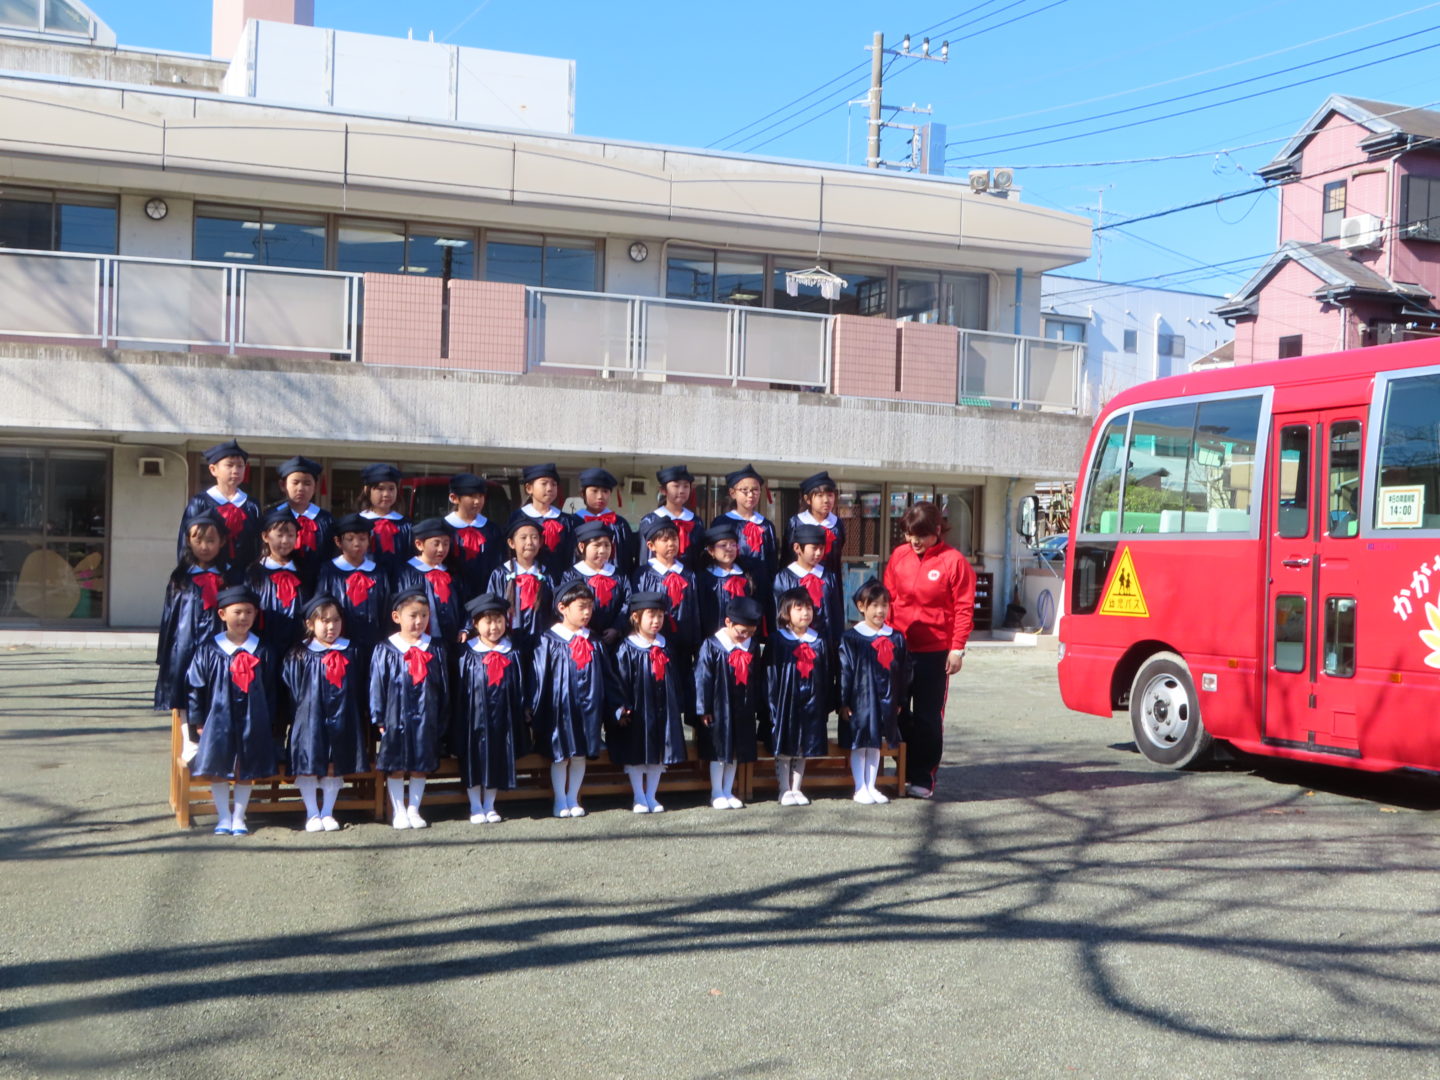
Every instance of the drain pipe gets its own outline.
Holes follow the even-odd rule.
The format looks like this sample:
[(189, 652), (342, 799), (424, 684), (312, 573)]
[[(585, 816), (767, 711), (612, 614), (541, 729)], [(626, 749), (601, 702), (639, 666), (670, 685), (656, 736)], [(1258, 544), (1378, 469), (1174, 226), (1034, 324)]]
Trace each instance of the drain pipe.
[(1000, 611), (1004, 611), (1006, 615), (1014, 594), (1012, 578), (1013, 506), (1013, 491), (1018, 478), (1010, 477), (1007, 482), (1004, 517), (1005, 537), (1003, 549), (1002, 570), (1002, 585), (998, 595), (992, 603), (992, 631), (999, 628), (994, 626), (994, 622)]

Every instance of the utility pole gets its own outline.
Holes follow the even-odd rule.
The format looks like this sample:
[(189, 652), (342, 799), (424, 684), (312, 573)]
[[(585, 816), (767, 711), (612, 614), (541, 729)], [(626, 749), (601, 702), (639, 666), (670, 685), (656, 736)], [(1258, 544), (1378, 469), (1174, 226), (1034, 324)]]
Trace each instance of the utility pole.
[(873, 36), (871, 84), (869, 94), (869, 117), (867, 151), (867, 168), (880, 169), (881, 119), (883, 78), (884, 42), (883, 32), (875, 32)]

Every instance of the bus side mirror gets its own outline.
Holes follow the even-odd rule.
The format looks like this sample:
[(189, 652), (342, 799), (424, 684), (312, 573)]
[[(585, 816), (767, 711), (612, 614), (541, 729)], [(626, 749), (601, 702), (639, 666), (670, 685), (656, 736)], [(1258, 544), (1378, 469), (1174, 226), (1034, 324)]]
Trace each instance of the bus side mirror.
[(1019, 506), (1019, 518), (1017, 526), (1017, 530), (1027, 543), (1033, 545), (1037, 534), (1037, 525), (1039, 509), (1039, 498), (1035, 495), (1029, 495), (1021, 499)]

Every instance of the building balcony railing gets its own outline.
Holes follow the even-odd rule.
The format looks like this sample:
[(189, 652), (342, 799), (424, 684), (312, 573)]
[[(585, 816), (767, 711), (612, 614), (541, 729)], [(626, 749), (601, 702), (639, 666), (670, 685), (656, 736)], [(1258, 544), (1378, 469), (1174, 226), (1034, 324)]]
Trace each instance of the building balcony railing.
[(0, 335), (110, 346), (148, 345), (208, 350), (316, 353), (357, 359), (357, 331), (360, 313), (359, 274), (103, 255), (0, 249)]
[(958, 401), (962, 404), (1002, 405), (1072, 412), (1079, 411), (1084, 344), (1047, 339), (961, 329), (958, 336), (958, 358), (959, 364)]

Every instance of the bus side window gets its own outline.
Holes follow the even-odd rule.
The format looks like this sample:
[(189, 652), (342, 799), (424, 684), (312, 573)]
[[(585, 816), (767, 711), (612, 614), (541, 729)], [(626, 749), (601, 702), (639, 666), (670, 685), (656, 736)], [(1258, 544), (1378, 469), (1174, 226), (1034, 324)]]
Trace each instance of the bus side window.
[(1274, 649), (1273, 666), (1277, 672), (1300, 673), (1305, 671), (1306, 597), (1298, 595), (1281, 595), (1276, 597), (1274, 632)]
[(1279, 537), (1297, 539), (1309, 536), (1310, 510), (1309, 506), (1310, 476), (1310, 429), (1308, 425), (1292, 425), (1281, 428), (1279, 480), (1277, 486), (1279, 499), (1277, 519)]
[(1085, 508), (1082, 532), (1092, 534), (1115, 534), (1119, 527), (1120, 489), (1128, 420), (1128, 416), (1123, 414), (1111, 419), (1096, 444), (1094, 464), (1085, 486)]
[(1440, 426), (1435, 422), (1440, 413), (1440, 374), (1427, 374), (1394, 378), (1388, 381), (1378, 439), (1379, 453), (1375, 485), (1374, 528), (1440, 529)]
[(1356, 601), (1355, 597), (1326, 597), (1324, 622), (1324, 673), (1331, 676), (1349, 678), (1355, 675)]
[(1358, 533), (1358, 515), (1361, 461), (1361, 425), (1359, 421), (1346, 420), (1332, 423), (1330, 427), (1328, 489), (1328, 533), (1333, 538), (1354, 538)]

